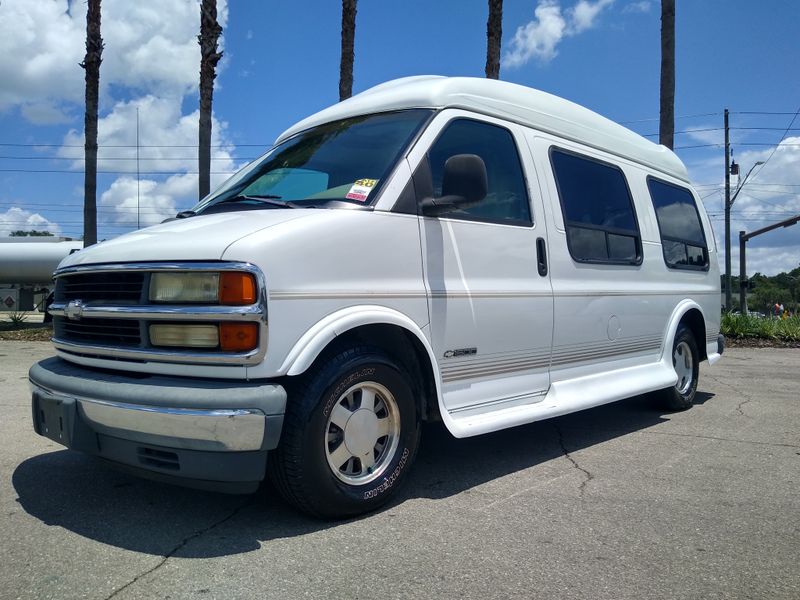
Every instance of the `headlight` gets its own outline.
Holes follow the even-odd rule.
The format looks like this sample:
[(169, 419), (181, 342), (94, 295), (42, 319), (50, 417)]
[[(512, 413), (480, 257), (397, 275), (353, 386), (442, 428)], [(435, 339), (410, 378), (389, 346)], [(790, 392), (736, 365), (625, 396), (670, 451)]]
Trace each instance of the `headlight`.
[(150, 301), (157, 302), (190, 303), (203, 303), (216, 304), (219, 296), (219, 273), (209, 272), (182, 272), (178, 273), (166, 272), (158, 272), (152, 274), (150, 283), (149, 296)]
[(195, 303), (237, 305), (246, 305), (255, 303), (257, 298), (255, 277), (250, 273), (234, 271), (219, 272), (157, 272), (152, 274), (150, 283), (149, 300), (153, 302), (166, 303)]

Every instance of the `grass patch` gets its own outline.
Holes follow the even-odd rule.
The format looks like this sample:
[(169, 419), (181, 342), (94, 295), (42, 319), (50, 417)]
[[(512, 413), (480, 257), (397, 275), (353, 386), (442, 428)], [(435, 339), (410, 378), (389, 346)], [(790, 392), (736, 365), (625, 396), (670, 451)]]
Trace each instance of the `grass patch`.
[(0, 340), (48, 341), (53, 335), (53, 330), (51, 324), (33, 323), (23, 321), (16, 323), (10, 321), (0, 321)]
[(730, 313), (723, 313), (721, 324), (721, 333), (727, 337), (739, 339), (752, 338), (796, 342), (800, 341), (800, 318), (796, 315), (786, 319), (782, 319)]

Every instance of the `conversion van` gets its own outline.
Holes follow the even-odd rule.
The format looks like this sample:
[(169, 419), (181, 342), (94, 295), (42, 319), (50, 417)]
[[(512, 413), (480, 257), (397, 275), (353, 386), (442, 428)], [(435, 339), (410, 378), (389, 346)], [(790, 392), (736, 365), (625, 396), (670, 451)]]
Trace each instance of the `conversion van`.
[(388, 501), (407, 477), (420, 443), (420, 423), (438, 420), (456, 437), (473, 436), (560, 415), (648, 392), (658, 392), (672, 410), (692, 405), (701, 361), (716, 362), (722, 353), (717, 252), (709, 221), (680, 160), (673, 153), (580, 106), (537, 90), (488, 79), (415, 77), (382, 84), (301, 121), (282, 134), (269, 151), (177, 219), (93, 246), (64, 259), (55, 274), (54, 354), (30, 368), (34, 429), (41, 435), (149, 477), (210, 489), (250, 493), (268, 475), (277, 490), (300, 510), (327, 518), (367, 512)]

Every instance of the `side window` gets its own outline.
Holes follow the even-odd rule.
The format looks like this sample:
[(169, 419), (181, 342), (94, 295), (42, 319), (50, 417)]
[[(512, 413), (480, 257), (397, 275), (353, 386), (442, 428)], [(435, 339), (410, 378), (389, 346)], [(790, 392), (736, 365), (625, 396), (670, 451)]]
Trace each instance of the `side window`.
[(618, 264), (639, 264), (641, 260), (641, 239), (630, 193), (624, 174), (618, 167), (552, 147), (550, 154), (563, 213), (568, 245), (571, 255), (575, 261)]
[(649, 176), (647, 182), (659, 225), (665, 262), (670, 268), (681, 268), (704, 269), (708, 267), (708, 252), (697, 206), (692, 194), (688, 189), (664, 182)]
[(521, 162), (511, 132), (504, 128), (468, 119), (456, 119), (447, 125), (428, 153), (434, 197), (441, 197), (444, 165), (449, 157), (460, 154), (475, 154), (482, 158), (486, 166), (488, 185), (488, 195), (477, 205), (447, 213), (446, 217), (528, 226), (532, 224), (528, 197)]

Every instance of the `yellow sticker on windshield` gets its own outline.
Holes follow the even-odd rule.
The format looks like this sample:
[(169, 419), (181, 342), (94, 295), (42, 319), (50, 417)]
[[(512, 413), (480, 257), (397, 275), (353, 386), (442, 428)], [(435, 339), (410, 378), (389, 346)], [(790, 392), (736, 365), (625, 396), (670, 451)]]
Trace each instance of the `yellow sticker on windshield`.
[(360, 179), (355, 181), (346, 195), (345, 198), (361, 202), (365, 202), (367, 199), (369, 194), (378, 182), (378, 179)]

